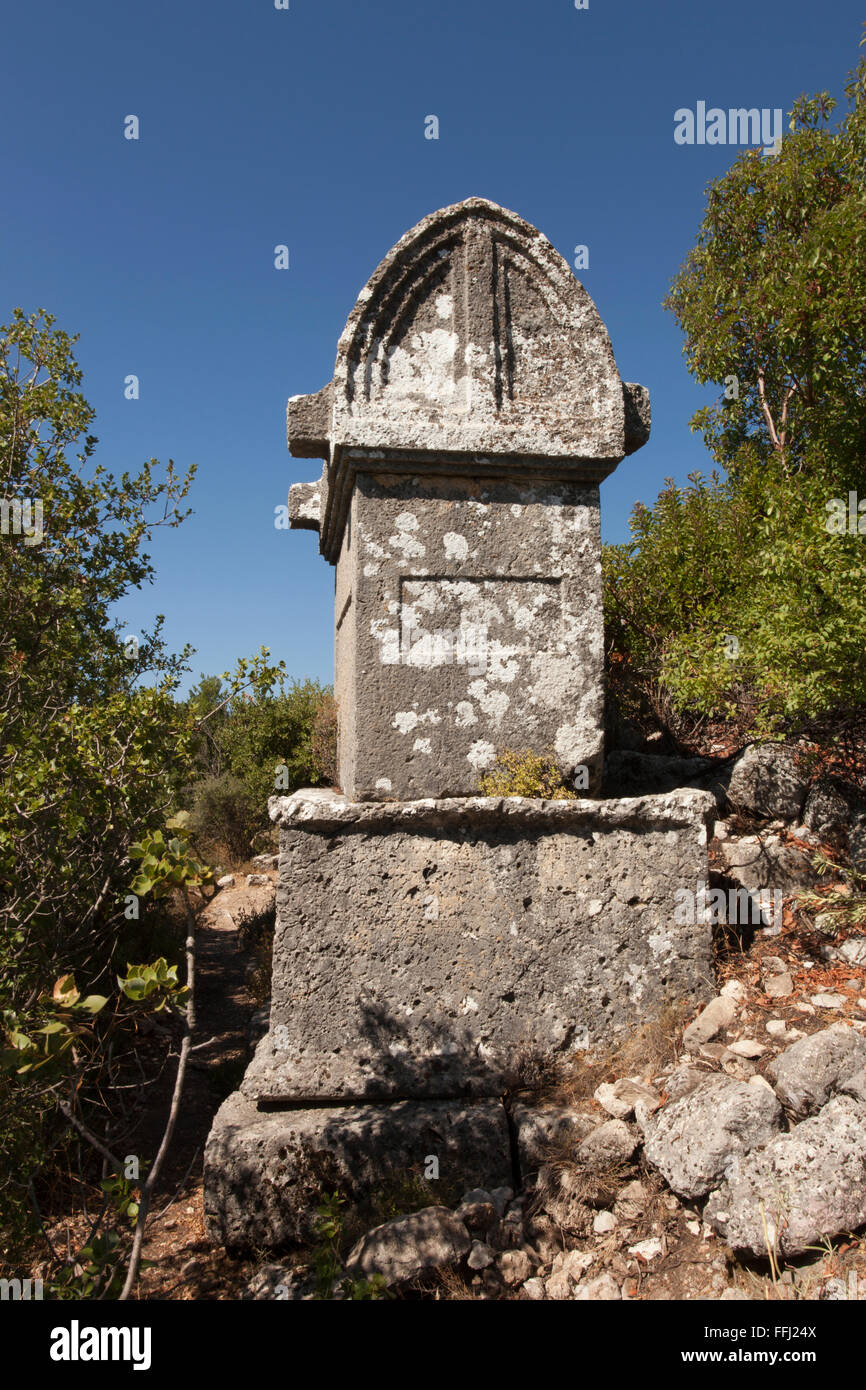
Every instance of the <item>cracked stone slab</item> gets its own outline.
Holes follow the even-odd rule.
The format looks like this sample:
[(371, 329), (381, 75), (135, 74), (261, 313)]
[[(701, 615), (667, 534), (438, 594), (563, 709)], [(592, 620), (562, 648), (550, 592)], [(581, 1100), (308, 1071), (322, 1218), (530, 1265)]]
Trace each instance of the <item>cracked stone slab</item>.
[(223, 1104), (215, 1117), (204, 1154), (204, 1205), (207, 1236), (214, 1243), (237, 1249), (276, 1248), (315, 1237), (315, 1218), (324, 1191), (338, 1191), (356, 1203), (370, 1202), (389, 1183), (404, 1184), (409, 1177), (424, 1178), (431, 1157), (438, 1159), (439, 1180), (450, 1195), (479, 1180), (492, 1190), (513, 1183), (509, 1133), (504, 1107), (497, 1099), (468, 1105), (444, 1101), (309, 1109), (263, 1110), (236, 1091)]

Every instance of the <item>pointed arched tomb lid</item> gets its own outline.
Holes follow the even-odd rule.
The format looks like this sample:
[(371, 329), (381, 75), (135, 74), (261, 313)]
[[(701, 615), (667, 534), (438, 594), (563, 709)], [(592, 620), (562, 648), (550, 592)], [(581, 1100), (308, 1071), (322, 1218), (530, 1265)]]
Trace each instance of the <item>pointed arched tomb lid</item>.
[(295, 397), (288, 403), (289, 446), (295, 455), (326, 457), (335, 465), (344, 450), (382, 451), (386, 457), (408, 452), (496, 455), (618, 462), (627, 450), (623, 388), (606, 329), (592, 299), (548, 240), (525, 220), (487, 200), (473, 197), (427, 216), (402, 237), (382, 261), (359, 296), (339, 342), (333, 382), (314, 396)]

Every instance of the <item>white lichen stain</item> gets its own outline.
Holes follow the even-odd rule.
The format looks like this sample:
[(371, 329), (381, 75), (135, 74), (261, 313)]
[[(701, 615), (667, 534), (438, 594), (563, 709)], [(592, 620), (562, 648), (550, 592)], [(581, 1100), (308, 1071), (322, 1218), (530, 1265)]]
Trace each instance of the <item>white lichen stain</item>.
[(443, 543), (447, 559), (458, 561), (466, 560), (469, 550), (469, 544), (465, 537), (455, 532), (446, 532), (443, 537)]
[(403, 734), (411, 733), (420, 724), (426, 723), (436, 725), (441, 722), (441, 717), (435, 709), (429, 709), (422, 713), (413, 710), (395, 713), (391, 726)]
[(432, 751), (432, 747), (430, 738), (417, 738), (413, 745), (413, 751), (425, 754), (430, 755)]
[(474, 768), (479, 769), (488, 767), (495, 761), (496, 755), (495, 745), (486, 740), (477, 740), (471, 747), (467, 755), (467, 759)]
[(455, 724), (457, 728), (464, 728), (477, 723), (477, 717), (475, 713), (473, 705), (468, 701), (459, 701), (455, 708)]
[(385, 777), (377, 779), (375, 785), (375, 789), (378, 791), (390, 792), (392, 788), (391, 780)]
[(397, 532), (389, 538), (388, 543), (394, 550), (399, 551), (404, 558), (419, 558), (425, 555), (425, 547), (413, 533), (418, 530), (419, 523), (417, 518), (413, 513), (403, 512), (396, 518)]

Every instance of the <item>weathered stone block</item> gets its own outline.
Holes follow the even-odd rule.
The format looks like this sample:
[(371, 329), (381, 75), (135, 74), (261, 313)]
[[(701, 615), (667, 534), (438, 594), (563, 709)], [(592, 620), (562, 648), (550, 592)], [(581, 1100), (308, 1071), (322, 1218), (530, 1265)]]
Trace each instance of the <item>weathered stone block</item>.
[(252, 1098), (291, 1102), (501, 1094), (526, 1054), (581, 1048), (628, 1033), (674, 1001), (706, 999), (712, 974), (710, 924), (676, 925), (674, 892), (706, 875), (706, 818), (713, 803), (708, 793), (685, 791), (664, 796), (605, 802), (482, 798), (404, 803), (354, 803), (328, 792), (271, 799), (271, 815), (283, 824), (270, 1032), (259, 1046), (242, 1088)]
[(603, 646), (598, 489), (594, 484), (356, 475), (351, 512), (351, 532), (339, 559), (335, 691), (340, 711), (339, 784), (355, 801), (472, 795), (501, 748), (529, 748), (553, 754), (566, 776), (578, 775), (580, 788), (591, 793), (600, 789), (603, 757)]
[(207, 1233), (212, 1242), (235, 1248), (278, 1247), (313, 1237), (315, 1214), (324, 1192), (339, 1191), (357, 1203), (368, 1203), (390, 1182), (404, 1184), (409, 1177), (423, 1178), (430, 1156), (437, 1158), (443, 1194), (450, 1200), (470, 1183), (479, 1180), (491, 1189), (513, 1182), (508, 1126), (503, 1106), (496, 1099), (468, 1105), (442, 1101), (274, 1111), (261, 1110), (238, 1092), (224, 1101), (214, 1121), (204, 1154), (204, 1201)]

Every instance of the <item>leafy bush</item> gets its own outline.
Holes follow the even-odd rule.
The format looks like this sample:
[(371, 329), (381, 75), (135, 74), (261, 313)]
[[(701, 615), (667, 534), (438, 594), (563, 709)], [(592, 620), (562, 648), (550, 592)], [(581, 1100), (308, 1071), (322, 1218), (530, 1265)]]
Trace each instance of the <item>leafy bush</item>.
[(226, 772), (218, 776), (206, 778), (193, 789), (190, 824), (197, 843), (203, 851), (218, 854), (224, 848), (232, 858), (242, 861), (249, 853), (251, 838), (261, 821), (261, 808), (255, 805), (243, 780), (231, 772)]
[(632, 542), (605, 548), (603, 565), (609, 680), (622, 716), (674, 729), (712, 717), (738, 721), (744, 736), (806, 726), (862, 707), (866, 701), (866, 550), (858, 527), (833, 529), (833, 498), (847, 514), (848, 494), (866, 494), (866, 232), (863, 211), (863, 171), (866, 154), (866, 58), (861, 60), (845, 86), (851, 108), (834, 130), (829, 123), (835, 104), (826, 92), (795, 102), (781, 148), (769, 160), (756, 150), (744, 151), (725, 174), (710, 185), (701, 230), (665, 301), (684, 331), (688, 367), (700, 383), (724, 386), (716, 403), (699, 411), (691, 422), (725, 474), (693, 475), (684, 489), (669, 480), (652, 508), (638, 504), (631, 520)]
[(664, 724), (675, 714), (743, 719), (749, 733), (767, 733), (781, 726), (804, 725), (822, 715), (866, 702), (866, 560), (861, 537), (827, 531), (827, 503), (839, 478), (816, 466), (790, 478), (776, 459), (757, 464), (742, 457), (737, 478), (693, 474), (686, 489), (669, 482), (653, 508), (636, 506), (631, 522), (632, 543), (605, 548), (603, 566), (610, 685), (626, 717), (639, 719), (648, 712)]
[[(0, 329), (0, 442), (4, 464), (4, 532), (0, 539), (0, 998), (7, 1044), (14, 1037), (59, 1037), (52, 999), (54, 982), (76, 972), (86, 992), (112, 985), (114, 943), (129, 923), (130, 846), (144, 831), (162, 826), (187, 773), (191, 731), (187, 714), (173, 699), (185, 655), (168, 656), (160, 638), (160, 626), (136, 639), (124, 636), (110, 612), (127, 591), (151, 580), (153, 569), (143, 548), (157, 525), (178, 526), (193, 470), (181, 479), (170, 462), (158, 481), (156, 459), (119, 478), (91, 461), (97, 441), (89, 432), (94, 413), (77, 389), (81, 379), (69, 338), (41, 311), (28, 317), (16, 309), (12, 322)], [(0, 1110), (0, 1219), (21, 1224), (30, 1174), (58, 1139), (55, 1094), (42, 1078), (22, 1072), (4, 1090)], [(74, 1092), (78, 1104), (88, 1095), (84, 1058)]]
[[(271, 795), (336, 779), (336, 706), (330, 691), (316, 681), (288, 679), (283, 662), (269, 666), (265, 650), (251, 663), (242, 660), (233, 676), (204, 677), (189, 698), (190, 714), (199, 716), (194, 754), (201, 769), (221, 769), (216, 774), (208, 775), (187, 790), (197, 843), (212, 850), (223, 846), (238, 860), (248, 856), (253, 838), (267, 826), (267, 801)], [(199, 713), (209, 701), (217, 716), (202, 719)], [(222, 680), (230, 680), (229, 695), (223, 689)], [(246, 685), (246, 689), (232, 696), (230, 692)]]

